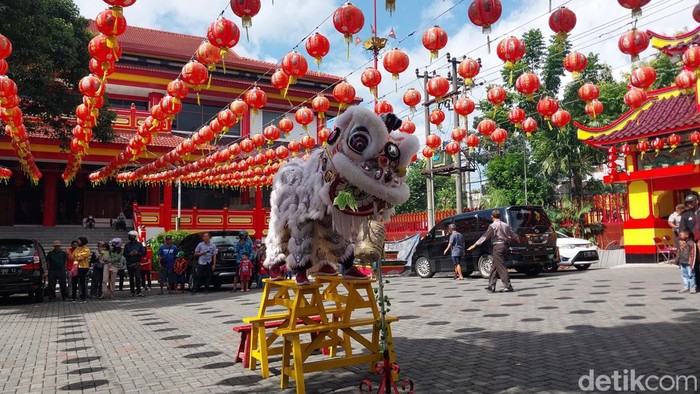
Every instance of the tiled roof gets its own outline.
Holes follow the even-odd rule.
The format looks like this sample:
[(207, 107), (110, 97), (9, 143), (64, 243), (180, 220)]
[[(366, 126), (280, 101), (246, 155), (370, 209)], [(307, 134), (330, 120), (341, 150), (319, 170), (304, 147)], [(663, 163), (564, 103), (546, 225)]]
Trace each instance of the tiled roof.
[[(180, 142), (184, 140), (182, 137), (169, 133), (157, 133), (152, 135), (152, 140), (148, 147), (169, 148), (175, 148)], [(124, 131), (115, 131), (115, 137), (111, 144), (127, 146), (128, 142), (135, 134), (134, 132)], [(39, 139), (56, 140), (56, 136), (38, 131), (28, 131), (28, 136), (34, 139)], [(99, 144), (99, 141), (94, 141), (90, 144)]]
[[(652, 38), (651, 43), (653, 47), (670, 56), (684, 53), (689, 46), (700, 45), (700, 26), (693, 30), (676, 36), (666, 36), (647, 30), (648, 35)], [(671, 43), (662, 46), (654, 44), (658, 43), (666, 43), (670, 41)]]
[[(636, 119), (627, 119), (625, 124), (621, 129), (608, 134), (602, 134), (590, 137), (584, 141), (597, 145), (652, 137), (669, 133), (673, 130), (681, 130), (700, 127), (700, 112), (696, 111), (695, 94), (687, 95), (677, 95), (651, 99), (653, 103), (647, 108), (640, 107), (636, 111), (641, 112)], [(592, 131), (596, 129), (580, 128), (586, 131)]]
[[(182, 61), (183, 65), (190, 60), (197, 49), (205, 38), (201, 37), (132, 26), (128, 26), (124, 34), (118, 37), (123, 53), (168, 58)], [(226, 57), (226, 66), (233, 68), (244, 68), (253, 69), (265, 72), (272, 68), (276, 68), (277, 64), (241, 57), (233, 51), (229, 51)], [(333, 82), (342, 78), (333, 75), (309, 70), (305, 78), (315, 79), (327, 82)], [(96, 23), (90, 19), (89, 30), (97, 34)]]

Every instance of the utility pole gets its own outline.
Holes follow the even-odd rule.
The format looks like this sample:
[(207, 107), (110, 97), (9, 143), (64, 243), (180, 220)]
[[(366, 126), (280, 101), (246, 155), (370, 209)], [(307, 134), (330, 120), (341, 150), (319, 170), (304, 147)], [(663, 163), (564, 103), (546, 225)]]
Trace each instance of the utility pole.
[[(432, 229), (435, 224), (435, 213), (434, 194), (432, 158), (427, 158), (426, 163), (426, 169), (427, 173), (426, 182), (427, 211), (428, 229)], [(418, 69), (416, 69), (416, 76), (423, 79), (423, 96), (425, 100), (423, 104), (424, 106), (425, 135), (426, 140), (430, 133), (430, 124), (429, 120), (430, 112), (429, 106), (430, 106), (429, 96), (427, 90), (427, 86), (429, 75), (427, 71), (421, 75)]]
[[(446, 55), (447, 60), (451, 63), (452, 89), (452, 102), (454, 121), (455, 128), (459, 127), (459, 114), (454, 110), (458, 98), (459, 84), (457, 70), (457, 59), (451, 57), (448, 52)], [(461, 153), (461, 147), (460, 151), (455, 155), (456, 159), (454, 164), (456, 171), (455, 183), (456, 189), (456, 213), (463, 213), (463, 185), (461, 172), (461, 162), (462, 158)]]

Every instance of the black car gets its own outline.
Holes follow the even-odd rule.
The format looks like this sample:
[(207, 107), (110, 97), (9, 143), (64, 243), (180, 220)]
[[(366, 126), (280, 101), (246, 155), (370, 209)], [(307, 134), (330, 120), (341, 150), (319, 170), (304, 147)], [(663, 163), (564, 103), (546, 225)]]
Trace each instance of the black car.
[[(234, 278), (238, 272), (237, 254), (234, 251), (234, 246), (239, 240), (240, 231), (209, 231), (211, 238), (211, 242), (217, 247), (218, 251), (216, 259), (216, 266), (212, 276), (212, 285), (217, 288), (224, 284), (233, 284)], [(197, 245), (203, 241), (201, 237), (204, 232), (187, 235), (178, 245), (178, 249), (184, 252), (189, 264), (189, 284), (191, 289), (194, 284), (194, 269), (197, 264), (197, 259), (194, 255), (194, 251)]]
[[(454, 268), (450, 255), (444, 255), (443, 253), (449, 241), (448, 225), (454, 223), (457, 229), (464, 237), (465, 249), (477, 241), (486, 231), (492, 222), (491, 213), (494, 209), (501, 211), (501, 220), (509, 224), (516, 234), (528, 242), (510, 243), (505, 265), (529, 276), (537, 276), (542, 270), (542, 266), (556, 262), (556, 234), (548, 217), (541, 206), (508, 206), (459, 214), (447, 218), (435, 225), (424, 238), (419, 241), (413, 254), (413, 268), (418, 275), (425, 278), (431, 277), (437, 272), (452, 272)], [(491, 268), (492, 260), (490, 249), (491, 243), (487, 241), (472, 251), (464, 254), (461, 261), (463, 275), (467, 276), (476, 270), (484, 277), (488, 277)]]
[(40, 244), (35, 240), (23, 239), (0, 239), (0, 295), (4, 297), (20, 293), (27, 294), (37, 302), (42, 302), (46, 284), (43, 273), (47, 272), (46, 257), (44, 250)]

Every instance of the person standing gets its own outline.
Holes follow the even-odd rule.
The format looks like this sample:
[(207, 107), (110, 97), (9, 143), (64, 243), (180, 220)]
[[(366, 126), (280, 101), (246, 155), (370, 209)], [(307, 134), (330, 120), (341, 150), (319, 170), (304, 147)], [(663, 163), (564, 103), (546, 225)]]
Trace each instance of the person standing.
[(209, 233), (204, 233), (202, 236), (202, 241), (196, 247), (194, 253), (194, 257), (198, 258), (195, 276), (195, 285), (192, 294), (198, 293), (203, 283), (205, 287), (205, 293), (208, 293), (213, 271), (216, 266), (217, 247), (210, 242), (211, 238)]
[(97, 242), (97, 250), (93, 251), (91, 255), (91, 265), (92, 271), (90, 287), (90, 297), (101, 298), (102, 294), (102, 285), (104, 269), (104, 263), (101, 253), (104, 247), (105, 242)]
[(677, 292), (680, 293), (690, 292), (690, 294), (696, 294), (697, 290), (696, 291), (697, 285), (695, 279), (695, 274), (694, 270), (696, 258), (696, 244), (689, 238), (689, 234), (686, 230), (679, 233), (679, 247), (678, 262), (683, 283), (683, 288)]
[(90, 265), (91, 250), (87, 247), (88, 241), (86, 237), (78, 237), (78, 246), (72, 253), (72, 257), (78, 268), (78, 275), (72, 278), (72, 301), (76, 300), (77, 291), (78, 285), (80, 288), (81, 302), (86, 302), (87, 294), (87, 277)]
[(151, 277), (153, 258), (152, 247), (151, 249), (150, 245), (145, 248), (145, 255), (142, 259), (140, 267), (142, 274), (142, 285), (144, 290), (150, 291), (152, 286)]
[[(234, 244), (234, 251), (236, 254), (237, 264), (239, 267), (242, 260), (242, 256), (246, 253), (248, 257), (254, 256), (254, 250), (253, 243), (248, 236), (247, 231), (243, 230), (239, 234), (239, 238), (238, 242)], [(240, 281), (240, 277), (237, 275), (234, 276), (233, 289), (234, 293), (237, 289), (237, 282)], [(243, 284), (241, 281), (241, 287), (243, 290)]]
[(136, 240), (138, 235), (136, 231), (129, 231), (128, 236), (129, 242), (126, 243), (124, 247), (124, 256), (126, 260), (128, 274), (131, 294), (133, 296), (139, 295), (139, 297), (143, 296), (141, 293), (141, 274), (140, 269), (141, 261), (145, 253), (145, 248), (141, 243)]
[(69, 286), (72, 284), (71, 269), (73, 265), (74, 260), (72, 254), (77, 248), (78, 246), (78, 242), (77, 240), (73, 240), (72, 242), (71, 240), (71, 246), (66, 251), (68, 257), (66, 269), (66, 276), (65, 274), (67, 286)]
[(241, 281), (241, 292), (248, 292), (252, 274), (253, 268), (253, 264), (249, 259), (247, 253), (243, 253), (242, 259), (239, 265), (239, 270), (238, 275)]
[(508, 242), (512, 240), (517, 240), (518, 236), (516, 235), (508, 224), (500, 220), (501, 213), (498, 209), (491, 212), (492, 222), (484, 235), (466, 250), (470, 251), (490, 239), (492, 244), (492, 264), (489, 279), (489, 284), (486, 290), (491, 292), (495, 292), (497, 279), (500, 278), (504, 287), (499, 292), (514, 292), (513, 288), (511, 284), (507, 268), (505, 266), (505, 259), (508, 248)]
[(110, 257), (112, 253), (111, 249), (113, 248), (113, 240), (109, 243), (105, 243), (101, 252), (101, 258), (104, 264), (103, 269), (102, 294), (99, 298), (101, 299), (108, 295), (110, 299), (114, 299), (114, 290), (116, 275), (117, 267), (112, 263), (112, 259)]
[[(177, 294), (184, 292), (184, 290), (186, 279), (186, 275), (188, 267), (188, 263), (183, 251), (177, 251), (176, 258), (174, 264), (174, 282), (175, 290)], [(178, 283), (181, 286), (179, 292), (176, 287)]]
[[(693, 193), (686, 196), (685, 201), (685, 205), (686, 211), (682, 214), (679, 226), (679, 232), (686, 231), (690, 240), (694, 242), (697, 245), (700, 240), (700, 210), (698, 206), (698, 196)], [(700, 264), (694, 264), (694, 274), (697, 286), (700, 279)], [(695, 263), (697, 263), (698, 255), (696, 252), (695, 257)]]
[(443, 253), (445, 256), (451, 250), (451, 256), (452, 262), (454, 266), (454, 279), (463, 280), (463, 276), (460, 263), (464, 252), (464, 243), (462, 234), (457, 231), (455, 224), (449, 224), (448, 229), (450, 232), (449, 242)]
[(127, 266), (125, 257), (123, 256), (122, 241), (120, 238), (115, 238), (110, 241), (112, 247), (110, 251), (110, 262), (115, 270), (117, 275), (119, 279), (119, 283), (118, 290), (123, 292), (123, 286), (126, 273)]
[(66, 276), (66, 264), (68, 260), (68, 254), (61, 249), (61, 243), (58, 239), (53, 242), (53, 249), (47, 253), (46, 258), (48, 263), (49, 293), (48, 295), (49, 301), (56, 301), (55, 289), (58, 282), (60, 289), (62, 301), (68, 301), (69, 297)]
[(165, 243), (161, 245), (157, 253), (161, 267), (158, 278), (160, 286), (160, 293), (162, 296), (164, 286), (166, 286), (169, 294), (173, 289), (170, 288), (174, 282), (174, 275), (173, 271), (176, 257), (178, 253), (178, 249), (172, 242), (172, 236), (168, 234), (165, 238)]

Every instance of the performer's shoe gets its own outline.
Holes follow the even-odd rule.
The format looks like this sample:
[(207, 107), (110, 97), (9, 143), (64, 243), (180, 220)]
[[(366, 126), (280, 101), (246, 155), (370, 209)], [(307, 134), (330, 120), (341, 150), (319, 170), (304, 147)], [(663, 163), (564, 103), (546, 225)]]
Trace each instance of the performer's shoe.
[(276, 265), (272, 265), (268, 270), (269, 278), (272, 281), (277, 281), (284, 280), (284, 277), (281, 270), (280, 266)]
[(351, 269), (346, 270), (344, 274), (343, 275), (343, 279), (354, 280), (365, 280), (370, 278), (364, 274), (355, 267), (349, 268)]
[(317, 271), (314, 275), (317, 276), (334, 276), (338, 275), (338, 273), (332, 266), (328, 265), (324, 265), (322, 268)]
[(500, 290), (501, 293), (514, 292), (514, 291), (513, 287), (509, 285), (509, 286), (506, 287)]
[(306, 285), (310, 283), (307, 276), (306, 271), (305, 269), (300, 269), (296, 274), (295, 280), (297, 285)]

